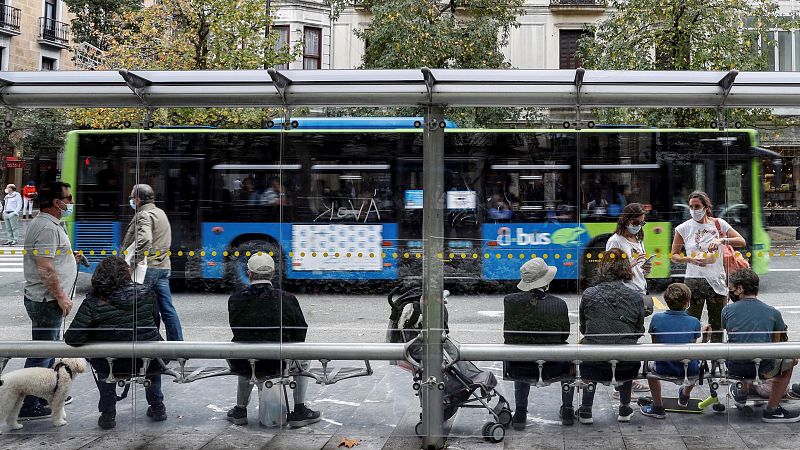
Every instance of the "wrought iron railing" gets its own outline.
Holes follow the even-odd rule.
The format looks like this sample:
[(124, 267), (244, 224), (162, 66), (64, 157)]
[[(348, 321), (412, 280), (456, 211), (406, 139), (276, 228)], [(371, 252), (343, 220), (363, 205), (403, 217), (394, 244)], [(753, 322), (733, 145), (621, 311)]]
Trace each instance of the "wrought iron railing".
[(61, 45), (68, 45), (70, 38), (70, 28), (68, 24), (44, 17), (40, 17), (39, 35), (39, 39)]

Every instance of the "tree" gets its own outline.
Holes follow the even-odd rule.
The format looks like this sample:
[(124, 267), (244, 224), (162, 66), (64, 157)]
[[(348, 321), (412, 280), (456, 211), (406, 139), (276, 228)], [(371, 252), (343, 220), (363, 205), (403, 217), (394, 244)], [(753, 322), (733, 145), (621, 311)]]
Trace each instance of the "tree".
[[(355, 35), (367, 44), (361, 66), (365, 69), (404, 69), (425, 67), (436, 68), (468, 68), (472, 69), (509, 68), (510, 64), (502, 52), (502, 48), (507, 45), (511, 29), (517, 25), (517, 19), (522, 13), (523, 0), (394, 0), (390, 1), (366, 0), (360, 5), (369, 9), (373, 16), (369, 28), (355, 31)], [(506, 108), (486, 108), (482, 109), (450, 109), (445, 113), (461, 125), (496, 123), (515, 117), (517, 111)], [(342, 10), (353, 5), (352, 0), (326, 0), (332, 8), (332, 15), (335, 20)], [(418, 114), (420, 111), (394, 110), (388, 114)]]
[[(278, 33), (273, 31), (265, 35), (265, 27), (274, 19), (266, 14), (264, 0), (165, 0), (144, 9), (132, 9), (114, 15), (109, 29), (115, 30), (113, 35), (104, 35), (103, 40), (108, 43), (103, 69), (122, 68), (137, 70), (177, 70), (256, 69), (291, 62), (300, 54), (301, 45), (290, 48), (287, 44), (277, 49)], [(273, 111), (254, 109), (226, 109), (177, 108), (156, 110), (154, 121), (158, 123), (181, 125), (210, 125), (241, 127), (260, 127), (264, 119), (275, 116)], [(128, 109), (98, 109), (74, 111), (71, 116), (79, 126), (98, 128), (118, 126), (125, 120), (138, 121), (145, 117), (143, 113)]]
[[(606, 19), (589, 28), (590, 33), (580, 40), (578, 55), (587, 69), (622, 70), (654, 70), (755, 71), (764, 70), (767, 65), (767, 54), (762, 50), (767, 42), (767, 31), (779, 24), (777, 4), (771, 0), (610, 0), (609, 5), (610, 14)], [(634, 109), (597, 110), (600, 119), (612, 123), (644, 122), (651, 125), (706, 126), (715, 116), (716, 112), (686, 109), (663, 109), (646, 111)], [(754, 120), (767, 114), (765, 110), (731, 111), (732, 119)]]
[(106, 42), (103, 38), (107, 36), (112, 36), (117, 33), (113, 28), (113, 17), (118, 13), (140, 9), (142, 5), (142, 0), (64, 0), (70, 12), (75, 16), (71, 23), (73, 38), (76, 43), (87, 42), (102, 50), (106, 50)]

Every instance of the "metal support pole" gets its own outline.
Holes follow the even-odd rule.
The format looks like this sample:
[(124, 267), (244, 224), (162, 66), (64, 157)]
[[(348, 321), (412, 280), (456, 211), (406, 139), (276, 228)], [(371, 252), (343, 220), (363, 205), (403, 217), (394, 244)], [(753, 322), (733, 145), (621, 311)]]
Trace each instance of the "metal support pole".
[(423, 226), (424, 254), (422, 274), (423, 282), (423, 327), (422, 331), (423, 355), (423, 387), (420, 391), (422, 402), (423, 448), (429, 450), (442, 448), (444, 444), (442, 392), (437, 388), (442, 379), (443, 349), (443, 265), (441, 257), (443, 250), (444, 220), (444, 130), (440, 125), (444, 120), (442, 106), (428, 106), (425, 121), (423, 151)]

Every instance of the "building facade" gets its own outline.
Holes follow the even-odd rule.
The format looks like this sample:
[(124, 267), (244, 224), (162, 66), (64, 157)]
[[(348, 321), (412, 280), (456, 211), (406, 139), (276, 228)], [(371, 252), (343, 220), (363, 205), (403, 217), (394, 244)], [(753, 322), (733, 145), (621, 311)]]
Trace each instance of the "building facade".
[(61, 0), (0, 0), (0, 71), (68, 70), (74, 68), (73, 58), (70, 50), (72, 43), (69, 23), (71, 16), (65, 3)]

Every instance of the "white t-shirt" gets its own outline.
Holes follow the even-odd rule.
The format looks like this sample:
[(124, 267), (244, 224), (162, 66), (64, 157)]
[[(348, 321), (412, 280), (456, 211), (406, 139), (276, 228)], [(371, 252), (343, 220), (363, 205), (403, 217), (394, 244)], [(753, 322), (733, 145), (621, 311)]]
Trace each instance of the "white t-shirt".
[[(644, 253), (642, 242), (636, 243), (630, 241), (622, 235), (615, 233), (608, 240), (606, 246), (606, 251), (614, 248), (619, 249), (626, 253), (628, 257), (633, 259), (635, 254), (639, 254)], [(643, 262), (632, 266), (633, 278), (627, 285), (632, 289), (642, 294), (645, 294), (647, 285), (644, 273), (642, 268)]]
[[(722, 233), (720, 237), (713, 219), (704, 224), (691, 219), (676, 227), (676, 232), (680, 234), (684, 241), (685, 254), (689, 257), (708, 252), (709, 245), (715, 240), (726, 235), (732, 227), (722, 219), (717, 219)], [(712, 263), (702, 267), (694, 264), (687, 264), (685, 278), (705, 278), (718, 295), (728, 295), (727, 281), (723, 261), (722, 248), (718, 247), (716, 251), (716, 260)]]

